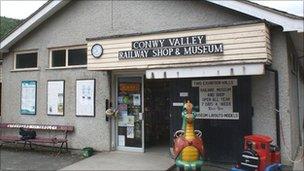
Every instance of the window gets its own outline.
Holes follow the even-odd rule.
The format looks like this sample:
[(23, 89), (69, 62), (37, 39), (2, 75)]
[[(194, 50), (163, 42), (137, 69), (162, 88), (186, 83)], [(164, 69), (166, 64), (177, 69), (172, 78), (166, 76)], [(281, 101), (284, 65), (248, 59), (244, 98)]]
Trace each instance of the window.
[(59, 67), (66, 66), (66, 50), (56, 50), (58, 51), (53, 51), (52, 54), (52, 66), (55, 67)]
[(71, 65), (86, 65), (87, 63), (87, 50), (85, 49), (72, 49), (68, 51), (68, 63), (69, 67)]
[(38, 53), (36, 52), (32, 52), (28, 53), (17, 53), (15, 57), (15, 69), (20, 69), (33, 68), (37, 68), (37, 59)]
[(87, 64), (87, 49), (85, 48), (80, 47), (78, 48), (73, 48), (57, 49), (51, 50), (51, 66), (49, 67), (68, 67), (79, 66), (83, 66)]

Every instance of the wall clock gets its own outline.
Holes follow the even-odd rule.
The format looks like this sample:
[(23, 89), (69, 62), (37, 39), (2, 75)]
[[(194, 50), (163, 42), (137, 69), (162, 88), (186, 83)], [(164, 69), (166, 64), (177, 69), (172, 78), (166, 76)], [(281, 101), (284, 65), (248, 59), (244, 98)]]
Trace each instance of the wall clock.
[(102, 45), (98, 44), (94, 44), (91, 49), (91, 52), (94, 58), (98, 58), (102, 56), (101, 55), (103, 54), (103, 49)]

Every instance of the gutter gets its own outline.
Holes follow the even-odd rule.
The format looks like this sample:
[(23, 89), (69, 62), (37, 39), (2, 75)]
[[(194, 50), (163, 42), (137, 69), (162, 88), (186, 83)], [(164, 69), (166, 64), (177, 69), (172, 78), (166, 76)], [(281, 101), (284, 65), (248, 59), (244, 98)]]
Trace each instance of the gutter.
[(276, 123), (276, 139), (277, 143), (276, 143), (279, 148), (281, 147), (280, 136), (280, 118), (279, 101), (279, 90), (278, 75), (278, 71), (269, 67), (266, 67), (266, 70), (271, 72), (275, 74), (275, 103), (275, 109), (276, 113), (275, 117)]

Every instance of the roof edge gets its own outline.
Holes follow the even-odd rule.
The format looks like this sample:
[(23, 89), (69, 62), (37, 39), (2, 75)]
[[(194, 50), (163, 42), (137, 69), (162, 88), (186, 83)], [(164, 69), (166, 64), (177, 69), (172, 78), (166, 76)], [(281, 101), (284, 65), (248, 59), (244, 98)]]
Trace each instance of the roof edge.
[(38, 26), (44, 21), (54, 14), (56, 12), (69, 3), (72, 0), (57, 0), (55, 1), (49, 1), (47, 2), (35, 12), (31, 15), (25, 19), (25, 21), (21, 24), (3, 39), (1, 40), (0, 45), (0, 52), (7, 52), (10, 47), (15, 43), (25, 36), (27, 34)]
[(282, 26), (284, 32), (296, 31), (299, 32), (304, 32), (304, 28), (303, 24), (304, 20), (304, 17), (302, 17), (287, 13), (274, 9), (257, 4), (253, 2), (249, 2), (248, 0), (241, 0), (243, 1), (237, 0), (222, 1), (214, 0), (205, 0), (207, 1), (218, 5), (224, 7), (240, 12), (244, 14), (258, 18), (267, 20), (269, 22)]
[(45, 3), (34, 12), (30, 15), (24, 19), (20, 19), (21, 22), (13, 29), (3, 36), (0, 40), (0, 42), (7, 38), (8, 36), (20, 27), (31, 18), (36, 14), (39, 12), (48, 5), (51, 1), (52, 0), (49, 0)]
[[(233, 0), (227, 1), (209, 0), (205, 0), (214, 4), (231, 9), (235, 11), (267, 21), (283, 27), (283, 31), (287, 32), (292, 31), (303, 32), (304, 30), (303, 21), (304, 23), (304, 17), (297, 16), (277, 10), (260, 5), (252, 2), (247, 1)], [(0, 52), (8, 52), (10, 47), (34, 29), (40, 25), (40, 24), (51, 16), (70, 2), (72, 0), (50, 0), (47, 2), (35, 12), (31, 15), (25, 19), (25, 21), (4, 38), (0, 42)]]
[[(298, 19), (304, 19), (304, 16), (300, 16), (293, 14), (283, 11), (273, 8), (262, 5), (248, 0), (244, 0), (241, 2), (245, 3), (250, 4), (254, 6), (256, 6), (263, 9), (273, 12), (277, 13), (277, 14), (286, 16), (291, 18)], [(241, 0), (237, 0), (239, 1)]]
[(209, 26), (199, 27), (192, 27), (173, 29), (163, 30), (147, 32), (141, 32), (126, 34), (120, 34), (107, 36), (95, 37), (90, 38), (86, 38), (86, 41), (92, 41), (108, 39), (113, 38), (119, 38), (135, 36), (143, 35), (147, 35), (165, 33), (169, 33), (179, 31), (195, 30), (200, 29), (204, 29), (221, 28), (235, 26), (245, 25), (254, 24), (259, 24), (263, 23), (267, 26), (271, 25), (271, 23), (269, 23), (265, 20), (262, 20), (258, 19), (256, 20), (244, 21), (232, 23), (226, 24), (208, 25)]

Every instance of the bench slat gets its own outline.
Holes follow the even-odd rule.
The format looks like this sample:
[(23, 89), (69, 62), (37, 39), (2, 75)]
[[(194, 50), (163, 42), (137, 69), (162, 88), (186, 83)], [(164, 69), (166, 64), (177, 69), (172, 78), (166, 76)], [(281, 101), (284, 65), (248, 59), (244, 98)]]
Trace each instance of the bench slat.
[(38, 143), (60, 143), (68, 141), (66, 140), (68, 139), (56, 138), (58, 139), (51, 138), (37, 137), (34, 139), (30, 139), (26, 140), (29, 142)]
[(18, 136), (0, 136), (0, 141), (21, 141), (20, 137)]
[(29, 124), (11, 123), (1, 123), (0, 126), (0, 128), (6, 129), (5, 128), (9, 129), (9, 128), (13, 129), (17, 129), (21, 128), (37, 130), (43, 130), (60, 131), (66, 131), (70, 132), (74, 131), (74, 126), (60, 125), (53, 125), (35, 124)]

